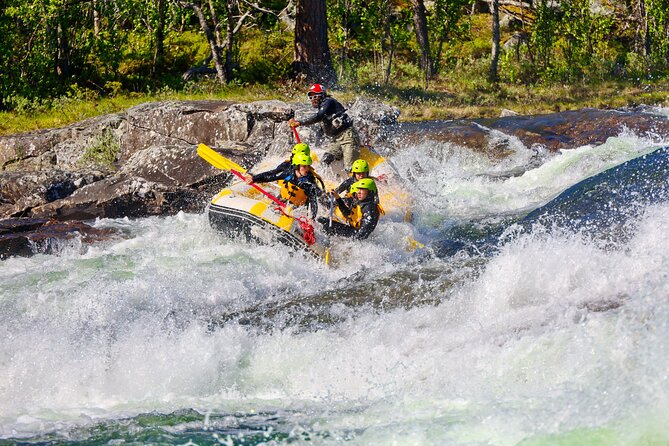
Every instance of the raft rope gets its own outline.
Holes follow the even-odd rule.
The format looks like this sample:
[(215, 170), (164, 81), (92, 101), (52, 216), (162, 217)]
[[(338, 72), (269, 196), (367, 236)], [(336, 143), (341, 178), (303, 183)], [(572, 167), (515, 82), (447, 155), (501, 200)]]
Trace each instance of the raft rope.
[(303, 232), (303, 238), (306, 244), (312, 246), (316, 241), (315, 235), (314, 228), (309, 222), (309, 221), (306, 217), (302, 216), (302, 217), (297, 218), (298, 223)]

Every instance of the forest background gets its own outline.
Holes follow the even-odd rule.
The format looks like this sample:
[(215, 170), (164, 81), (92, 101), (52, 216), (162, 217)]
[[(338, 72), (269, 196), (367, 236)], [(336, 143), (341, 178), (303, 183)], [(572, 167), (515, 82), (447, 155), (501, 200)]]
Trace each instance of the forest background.
[(341, 101), (352, 101), (363, 95), (399, 106), (403, 119), (477, 118), (498, 116), (504, 108), (526, 115), (586, 107), (611, 108), (641, 104), (669, 106), (669, 0), (389, 0), (0, 0), (0, 135), (69, 124), (91, 116), (115, 112), (146, 101), (176, 99), (305, 100), (305, 86), (314, 81), (327, 85)]

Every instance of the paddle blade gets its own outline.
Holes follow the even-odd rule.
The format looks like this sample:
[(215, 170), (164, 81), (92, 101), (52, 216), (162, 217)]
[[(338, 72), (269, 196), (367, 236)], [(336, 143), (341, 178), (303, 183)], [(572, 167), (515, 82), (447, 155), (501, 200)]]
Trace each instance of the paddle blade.
[(407, 247), (409, 251), (414, 251), (418, 249), (424, 249), (425, 245), (421, 243), (409, 236), (408, 235), (406, 239), (407, 243)]
[(242, 173), (247, 172), (244, 168), (233, 161), (226, 158), (206, 145), (202, 143), (198, 145), (197, 150), (198, 155), (215, 167), (224, 170), (235, 170)]

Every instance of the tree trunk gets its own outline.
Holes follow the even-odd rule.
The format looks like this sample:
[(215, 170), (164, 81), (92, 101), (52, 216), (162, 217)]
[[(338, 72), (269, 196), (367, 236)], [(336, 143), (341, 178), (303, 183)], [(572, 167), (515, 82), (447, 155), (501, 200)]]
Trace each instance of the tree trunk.
[(303, 78), (310, 82), (321, 82), (331, 87), (337, 84), (337, 77), (334, 69), (328, 44), (326, 0), (298, 0), (296, 6), (295, 34), (293, 71), (295, 78)]
[(427, 88), (429, 79), (431, 72), (431, 61), (429, 40), (428, 36), (427, 15), (423, 0), (411, 0), (413, 5), (413, 21), (418, 44), (421, 50), (420, 67), (423, 70), (424, 74), (425, 87)]
[(232, 80), (233, 57), (234, 41), (234, 29), (232, 21), (232, 14), (233, 0), (226, 0), (225, 4), (226, 10), (226, 33), (225, 48), (226, 52), (225, 59), (225, 70), (226, 78), (228, 81)]
[(650, 56), (651, 50), (651, 46), (649, 29), (648, 16), (646, 8), (645, 0), (639, 0), (638, 4), (640, 24), (641, 42), (640, 48), (642, 53), (644, 57)]
[[(391, 12), (392, 14), (390, 3), (387, 3), (385, 16), (384, 23), (384, 29), (387, 36), (388, 40), (389, 51), (387, 64), (385, 69), (384, 80), (384, 84), (388, 84), (390, 78), (395, 49), (395, 44), (392, 27), (391, 20), (392, 22)], [(382, 39), (381, 46), (381, 52), (383, 52), (384, 43)]]
[(94, 36), (98, 36), (101, 30), (101, 20), (98, 2), (98, 0), (93, 0), (92, 3), (93, 18), (93, 22)]
[(492, 18), (492, 44), (491, 63), (488, 77), (491, 82), (497, 82), (498, 78), (498, 65), (500, 50), (500, 35), (499, 12), (499, 0), (491, 0)]
[(389, 45), (390, 45), (388, 58), (388, 62), (386, 68), (384, 78), (384, 84), (388, 84), (389, 82), (393, 60), (395, 48), (394, 47), (394, 41), (391, 35)]
[[(210, 12), (212, 19), (212, 28), (214, 31), (215, 41), (217, 46), (221, 48), (223, 47), (222, 40), (219, 23), (217, 17), (215, 6), (212, 0), (208, 0), (208, 4)], [(231, 0), (225, 0), (226, 15), (230, 4), (229, 6)]]
[(162, 70), (164, 66), (164, 61), (165, 57), (164, 52), (164, 48), (166, 13), (166, 7), (165, 0), (156, 0), (156, 10), (158, 19), (155, 31), (154, 30), (155, 46), (152, 70), (154, 76)]
[(221, 48), (217, 43), (214, 34), (211, 29), (201, 8), (193, 3), (182, 1), (177, 2), (181, 7), (192, 9), (195, 13), (199, 20), (200, 25), (206, 37), (210, 47), (212, 56), (216, 71), (218, 80), (222, 83), (226, 82), (226, 79), (224, 67), (221, 56)]
[(70, 47), (66, 29), (67, 27), (63, 25), (62, 20), (59, 18), (56, 37), (57, 37), (56, 60), (56, 72), (61, 78), (65, 79), (69, 78), (71, 73), (70, 58)]

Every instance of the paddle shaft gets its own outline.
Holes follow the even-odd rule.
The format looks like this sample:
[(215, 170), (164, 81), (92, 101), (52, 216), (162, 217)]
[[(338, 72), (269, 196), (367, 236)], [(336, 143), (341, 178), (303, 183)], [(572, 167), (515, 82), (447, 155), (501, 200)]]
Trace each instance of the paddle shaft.
[(335, 200), (334, 195), (331, 195), (330, 200), (329, 219), (329, 228), (333, 227), (332, 226), (333, 216), (334, 208), (334, 204)]
[(291, 126), (295, 137), (298, 144), (301, 143), (301, 140), (299, 135), (296, 129), (296, 126)]
[[(330, 253), (331, 249), (330, 242), (330, 231), (326, 231), (326, 235), (324, 243), (325, 247), (326, 247), (325, 252), (324, 263), (329, 266), (330, 260)], [(330, 198), (329, 221), (328, 225), (331, 230), (332, 224), (334, 208), (334, 201), (335, 203), (334, 195), (331, 195)]]
[[(251, 183), (250, 186), (251, 186), (269, 198), (278, 205), (282, 208), (286, 208), (286, 204), (273, 195), (263, 189), (255, 183)], [(244, 181), (247, 179), (239, 172), (233, 169), (230, 169), (230, 173), (231, 172), (239, 178)]]

